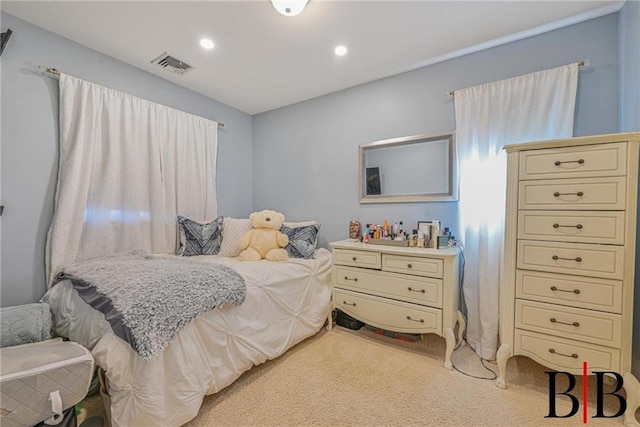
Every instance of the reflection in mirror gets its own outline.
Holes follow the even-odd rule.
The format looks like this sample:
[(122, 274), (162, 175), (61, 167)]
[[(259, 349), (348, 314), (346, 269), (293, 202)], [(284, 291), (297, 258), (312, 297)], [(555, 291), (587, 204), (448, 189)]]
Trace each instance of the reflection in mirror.
[(457, 162), (454, 137), (453, 133), (432, 135), (420, 135), (373, 142), (360, 145), (360, 185), (361, 203), (411, 202), (432, 201), (457, 201), (457, 181), (456, 166)]
[(381, 193), (380, 176), (379, 171), (379, 167), (370, 167), (366, 166), (366, 195), (380, 195)]

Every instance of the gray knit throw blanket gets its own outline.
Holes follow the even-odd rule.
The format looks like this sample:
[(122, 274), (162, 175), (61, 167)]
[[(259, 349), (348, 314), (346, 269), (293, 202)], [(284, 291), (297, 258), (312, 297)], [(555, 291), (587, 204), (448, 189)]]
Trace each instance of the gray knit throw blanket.
[(149, 360), (162, 352), (176, 333), (198, 315), (225, 303), (239, 305), (245, 300), (246, 288), (243, 278), (235, 271), (228, 267), (216, 264), (206, 264), (181, 258), (171, 258), (146, 254), (140, 250), (93, 259), (66, 267), (56, 275), (56, 282), (69, 279), (82, 299), (95, 309), (103, 313), (117, 336), (128, 342), (143, 359)]

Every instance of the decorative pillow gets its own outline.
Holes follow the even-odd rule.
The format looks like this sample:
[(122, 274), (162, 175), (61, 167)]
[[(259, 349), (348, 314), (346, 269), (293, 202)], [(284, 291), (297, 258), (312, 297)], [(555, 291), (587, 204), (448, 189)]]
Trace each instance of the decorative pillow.
[(242, 250), (239, 247), (238, 243), (245, 233), (252, 230), (252, 226), (249, 219), (238, 219), (230, 217), (224, 217), (222, 224), (222, 242), (220, 248), (219, 255), (223, 257), (237, 257)]
[(218, 254), (220, 248), (222, 237), (221, 233), (223, 217), (219, 217), (212, 221), (208, 222), (198, 222), (182, 216), (178, 216), (178, 223), (180, 238), (180, 246), (176, 255), (183, 256), (212, 255)]
[(317, 234), (321, 226), (315, 222), (310, 225), (292, 228), (286, 225), (282, 226), (280, 231), (288, 236), (289, 242), (285, 249), (291, 258), (303, 258), (307, 259), (312, 258), (317, 244)]
[(318, 223), (315, 221), (301, 221), (299, 222), (285, 222), (282, 224), (290, 228), (304, 227), (305, 226), (314, 225)]

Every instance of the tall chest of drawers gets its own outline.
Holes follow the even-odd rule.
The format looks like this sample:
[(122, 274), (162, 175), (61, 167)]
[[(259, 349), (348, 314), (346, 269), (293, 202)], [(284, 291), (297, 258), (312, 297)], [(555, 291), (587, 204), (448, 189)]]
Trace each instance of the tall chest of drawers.
[(589, 370), (628, 373), (631, 368), (634, 282), (640, 133), (626, 133), (548, 141), (507, 146), (508, 166), (505, 229), (504, 269), (500, 289), (500, 334), (501, 346), (498, 351), (499, 376), (496, 383), (500, 387), (506, 387), (505, 376), (507, 359), (514, 355), (525, 355), (550, 368), (581, 375), (585, 360)]
[[(451, 369), (451, 355), (456, 344), (463, 336), (465, 324), (462, 316), (458, 311), (459, 279), (459, 248), (432, 249), (386, 246), (347, 241), (331, 242), (333, 253), (333, 307), (369, 325), (391, 331), (407, 333), (433, 333), (445, 338), (446, 344), (444, 367)], [(459, 322), (457, 341), (454, 334), (455, 326)]]

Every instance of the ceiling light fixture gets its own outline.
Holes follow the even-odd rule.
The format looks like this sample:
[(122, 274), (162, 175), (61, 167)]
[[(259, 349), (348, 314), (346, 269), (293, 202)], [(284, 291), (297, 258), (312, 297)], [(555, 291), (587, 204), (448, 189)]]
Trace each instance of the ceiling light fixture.
[(199, 42), (201, 46), (202, 47), (206, 49), (213, 49), (214, 45), (214, 42), (211, 40), (207, 38), (201, 38)]
[(343, 45), (339, 45), (334, 49), (334, 53), (338, 56), (342, 56), (346, 55), (347, 51), (348, 51), (346, 47)]
[(295, 16), (299, 14), (303, 11), (305, 7), (309, 0), (271, 0), (273, 7), (281, 14), (285, 16)]

